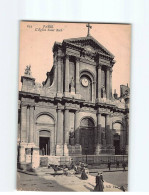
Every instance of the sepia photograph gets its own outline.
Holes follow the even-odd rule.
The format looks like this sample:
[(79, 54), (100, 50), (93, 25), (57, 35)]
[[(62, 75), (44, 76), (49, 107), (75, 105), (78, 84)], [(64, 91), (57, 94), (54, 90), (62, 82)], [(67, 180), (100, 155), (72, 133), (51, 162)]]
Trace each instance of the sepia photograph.
[(20, 21), (19, 66), (18, 112), (17, 161), (17, 190), (22, 191), (77, 192), (123, 192), (128, 191), (129, 125), (130, 80), (131, 35), (131, 24), (96, 23), (54, 22)]

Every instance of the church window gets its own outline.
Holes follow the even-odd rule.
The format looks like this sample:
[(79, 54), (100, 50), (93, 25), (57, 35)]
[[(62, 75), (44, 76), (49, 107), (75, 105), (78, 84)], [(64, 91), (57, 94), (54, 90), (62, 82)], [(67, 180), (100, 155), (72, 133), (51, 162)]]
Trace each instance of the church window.
[(89, 118), (84, 118), (83, 120), (82, 118), (81, 125), (83, 127), (93, 127), (94, 125), (93, 121)]

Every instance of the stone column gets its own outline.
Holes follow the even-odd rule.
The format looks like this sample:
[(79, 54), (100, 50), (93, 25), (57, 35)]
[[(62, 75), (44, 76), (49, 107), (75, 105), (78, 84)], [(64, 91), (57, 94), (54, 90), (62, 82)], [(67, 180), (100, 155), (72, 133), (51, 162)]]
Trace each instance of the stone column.
[(106, 98), (109, 99), (110, 87), (110, 81), (109, 83), (110, 79), (110, 73), (109, 68), (107, 68), (106, 75)]
[(34, 106), (31, 106), (30, 109), (30, 116), (29, 127), (30, 125), (29, 131), (30, 129), (29, 134), (29, 143), (33, 143), (34, 141)]
[(74, 126), (75, 132), (75, 154), (76, 156), (81, 155), (82, 155), (82, 148), (80, 144), (80, 124), (79, 115), (79, 111), (78, 109), (75, 113), (75, 119), (74, 124), (75, 128)]
[(112, 122), (112, 116), (110, 116), (110, 127), (109, 125), (110, 129), (110, 144), (112, 148), (113, 146), (113, 135)]
[(75, 123), (74, 124), (75, 128), (74, 126), (75, 130), (75, 142), (76, 144), (80, 144), (80, 138), (79, 125), (80, 127), (79, 118), (79, 112), (78, 109), (75, 113)]
[(76, 93), (79, 94), (80, 93), (80, 89), (78, 88), (80, 88), (79, 75), (79, 70), (80, 66), (79, 61), (80, 63), (80, 58), (76, 58)]
[(19, 146), (18, 152), (19, 164), (20, 168), (22, 168), (24, 167), (21, 167), (21, 163), (24, 163), (25, 161), (25, 150), (27, 139), (27, 106), (25, 105), (21, 105), (21, 136)]
[(101, 145), (102, 147), (101, 142), (101, 113), (100, 113), (98, 108), (97, 119), (97, 142), (95, 154), (98, 155), (101, 153)]
[(99, 65), (98, 68), (98, 98), (101, 98), (101, 65)]
[(67, 96), (69, 92), (69, 57), (67, 54), (65, 57), (65, 95)]
[(100, 144), (101, 144), (101, 113), (98, 113), (97, 116), (97, 128), (98, 126), (97, 130), (98, 128), (97, 135), (97, 143)]
[(27, 109), (27, 114), (26, 127), (27, 127), (26, 132), (26, 139), (27, 143), (29, 143), (29, 139), (30, 127), (30, 107), (28, 104)]
[(113, 71), (111, 67), (110, 70), (110, 82), (109, 80), (110, 84), (110, 100), (112, 97), (112, 71)]
[(62, 71), (61, 62), (61, 56), (57, 56), (58, 65), (57, 66), (57, 94), (58, 96), (61, 94), (62, 84), (62, 80), (61, 82), (62, 78), (61, 80), (62, 76), (62, 72), (61, 69)]
[(58, 156), (63, 155), (63, 111), (60, 109), (58, 109), (57, 112), (57, 139), (56, 152), (57, 157)]
[(21, 105), (21, 142), (26, 142), (27, 141), (26, 137), (27, 138), (26, 134), (27, 132), (26, 133), (27, 128), (26, 124), (27, 126), (27, 106)]
[(110, 145), (110, 125), (109, 114), (107, 114), (105, 119), (107, 120), (105, 122), (106, 126), (105, 130), (106, 144), (109, 145)]
[(129, 114), (127, 114), (126, 117), (126, 154), (128, 154), (129, 138)]
[(64, 141), (64, 155), (67, 156), (69, 155), (68, 147), (69, 143), (69, 121), (70, 123), (69, 118), (69, 111), (70, 110), (66, 109), (64, 111), (64, 138), (65, 136)]

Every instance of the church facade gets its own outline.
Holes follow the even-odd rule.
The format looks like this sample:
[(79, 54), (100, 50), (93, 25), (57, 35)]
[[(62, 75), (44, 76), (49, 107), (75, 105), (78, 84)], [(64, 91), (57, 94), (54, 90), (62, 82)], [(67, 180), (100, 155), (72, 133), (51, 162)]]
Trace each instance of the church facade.
[(37, 83), (31, 74), (31, 67), (27, 66), (24, 74), (21, 78), (22, 86), (21, 91), (19, 91), (18, 128), (18, 140), (19, 162), (25, 162), (25, 155), (30, 152), (31, 149), (39, 155), (54, 156), (68, 156), (91, 155), (113, 155), (128, 154), (128, 148), (129, 116), (129, 87), (124, 85), (120, 85), (120, 98), (116, 93), (112, 94), (112, 74), (114, 63), (115, 65), (114, 55), (90, 35), (89, 36), (69, 39), (64, 39), (62, 43), (58, 42), (55, 42), (53, 48), (53, 66), (50, 72), (47, 72), (47, 79), (41, 84)]

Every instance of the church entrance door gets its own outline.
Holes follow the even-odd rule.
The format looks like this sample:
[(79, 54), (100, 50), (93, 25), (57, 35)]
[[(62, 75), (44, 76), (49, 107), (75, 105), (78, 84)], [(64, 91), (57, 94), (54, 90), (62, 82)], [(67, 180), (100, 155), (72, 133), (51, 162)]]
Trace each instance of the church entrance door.
[(50, 155), (50, 141), (51, 135), (50, 137), (50, 132), (45, 130), (41, 130), (39, 133), (39, 143), (40, 155)]
[(113, 144), (115, 148), (115, 155), (120, 155), (121, 151), (120, 150), (120, 136), (116, 134), (115, 136), (114, 134), (114, 144)]
[(50, 138), (48, 137), (39, 137), (39, 141), (40, 155), (50, 155)]
[(80, 143), (82, 147), (82, 154), (85, 155), (93, 155), (94, 153), (94, 134), (95, 128), (93, 120), (90, 118), (85, 118), (81, 121), (80, 132)]
[(93, 155), (94, 153), (94, 129), (90, 128), (81, 128), (81, 141), (82, 151), (82, 155)]

